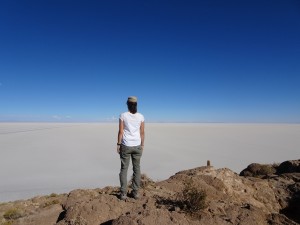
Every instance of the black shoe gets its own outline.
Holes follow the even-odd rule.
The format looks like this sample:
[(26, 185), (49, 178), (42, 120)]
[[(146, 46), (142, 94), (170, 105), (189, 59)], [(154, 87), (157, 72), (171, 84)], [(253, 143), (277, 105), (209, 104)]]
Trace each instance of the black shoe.
[(126, 200), (127, 199), (127, 195), (123, 193), (121, 193), (119, 197), (121, 201), (122, 200)]
[(140, 197), (137, 191), (132, 191), (131, 194), (132, 197), (137, 200), (137, 199), (141, 198)]

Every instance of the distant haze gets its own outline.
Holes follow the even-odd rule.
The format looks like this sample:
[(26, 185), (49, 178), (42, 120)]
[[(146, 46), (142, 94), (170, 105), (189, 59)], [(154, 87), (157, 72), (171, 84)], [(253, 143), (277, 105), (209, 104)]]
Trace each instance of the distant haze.
[[(78, 188), (90, 188), (103, 187), (108, 185), (119, 186), (118, 176), (120, 164), (119, 157), (116, 150), (117, 131), (118, 127), (116, 123), (99, 124), (45, 123), (0, 123), (0, 201), (6, 201), (31, 197), (35, 195), (66, 192)], [(155, 181), (167, 178), (180, 170), (206, 165), (206, 161), (210, 160), (212, 165), (217, 168), (226, 167), (239, 172), (249, 164), (254, 162), (263, 163), (281, 162), (285, 160), (299, 158), (300, 140), (300, 125), (292, 124), (169, 124), (148, 124), (146, 126), (146, 143), (141, 165), (142, 171)], [(131, 177), (131, 167), (127, 176)]]

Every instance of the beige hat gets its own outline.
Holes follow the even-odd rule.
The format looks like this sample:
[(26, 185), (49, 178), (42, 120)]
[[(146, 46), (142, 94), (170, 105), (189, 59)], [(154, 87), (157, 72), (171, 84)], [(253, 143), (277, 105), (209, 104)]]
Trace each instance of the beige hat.
[(137, 102), (137, 97), (133, 96), (129, 96), (128, 98), (128, 102)]

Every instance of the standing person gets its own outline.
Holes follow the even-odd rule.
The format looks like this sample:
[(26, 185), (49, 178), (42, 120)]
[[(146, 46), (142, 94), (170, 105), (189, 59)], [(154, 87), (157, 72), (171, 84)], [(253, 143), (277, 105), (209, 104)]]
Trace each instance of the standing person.
[(140, 166), (140, 158), (141, 158), (144, 146), (144, 140), (145, 136), (144, 129), (144, 116), (137, 112), (137, 97), (133, 96), (129, 96), (127, 102), (128, 112), (125, 112), (120, 115), (119, 122), (119, 127), (117, 147), (117, 151), (120, 155), (121, 165), (120, 173), (119, 175), (121, 188), (120, 189), (120, 199), (125, 200), (127, 196), (127, 174), (130, 158), (132, 159), (133, 171), (132, 188), (133, 190), (131, 194), (133, 198), (137, 199), (139, 198), (138, 191), (140, 184), (141, 177)]

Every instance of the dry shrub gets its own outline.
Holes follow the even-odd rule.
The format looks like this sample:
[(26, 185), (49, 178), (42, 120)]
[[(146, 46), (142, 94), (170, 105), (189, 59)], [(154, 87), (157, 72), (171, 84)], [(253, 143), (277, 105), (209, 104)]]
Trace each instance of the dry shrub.
[(49, 201), (45, 203), (44, 203), (43, 207), (45, 208), (52, 205), (59, 204), (60, 202), (60, 201), (56, 199), (54, 200)]
[(177, 201), (179, 205), (180, 208), (189, 213), (194, 214), (198, 212), (200, 210), (206, 208), (206, 199), (207, 195), (205, 191), (195, 184), (193, 180), (191, 179), (184, 183), (184, 187), (182, 193), (179, 193), (177, 197)]
[[(155, 182), (145, 174), (141, 174), (141, 177), (140, 188), (144, 189), (145, 188), (149, 186), (150, 185), (156, 184), (155, 183)], [(129, 182), (129, 187), (132, 187), (133, 177), (131, 177), (131, 180)]]
[(4, 213), (3, 217), (8, 220), (14, 220), (19, 218), (22, 217), (22, 214), (19, 209), (15, 208), (13, 208), (8, 210)]
[(55, 193), (51, 193), (49, 196), (50, 198), (57, 197), (59, 195)]
[(2, 225), (13, 225), (13, 223), (10, 219), (9, 221), (7, 221), (0, 223)]
[(141, 181), (140, 186), (141, 188), (145, 188), (150, 185), (153, 185), (155, 182), (145, 174), (141, 174)]

